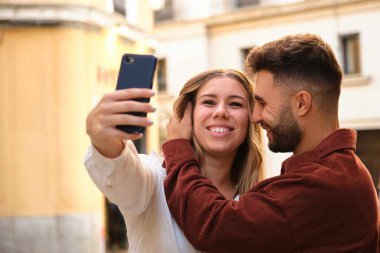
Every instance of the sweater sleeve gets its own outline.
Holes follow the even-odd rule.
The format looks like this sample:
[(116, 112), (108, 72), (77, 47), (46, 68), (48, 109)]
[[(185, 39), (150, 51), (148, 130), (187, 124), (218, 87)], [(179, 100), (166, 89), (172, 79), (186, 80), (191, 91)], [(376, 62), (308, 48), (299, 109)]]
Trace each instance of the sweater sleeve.
[(194, 247), (206, 252), (276, 252), (280, 248), (285, 252), (294, 252), (294, 241), (293, 234), (289, 229), (289, 224), (283, 209), (276, 199), (260, 191), (250, 191), (240, 197), (239, 201), (226, 200), (220, 192), (213, 186), (209, 180), (201, 176), (198, 163), (195, 157), (190, 142), (182, 138), (165, 142), (162, 147), (165, 159), (165, 164), (168, 175), (165, 180), (165, 192), (169, 209), (188, 239)]
[(103, 156), (92, 146), (89, 149), (85, 158), (85, 166), (92, 180), (102, 193), (112, 202), (119, 206), (126, 213), (130, 213), (136, 215), (144, 211), (149, 203), (157, 180), (152, 170), (146, 166), (140, 158), (132, 141), (127, 141), (124, 149), (122, 153), (119, 157), (113, 159), (109, 159)]

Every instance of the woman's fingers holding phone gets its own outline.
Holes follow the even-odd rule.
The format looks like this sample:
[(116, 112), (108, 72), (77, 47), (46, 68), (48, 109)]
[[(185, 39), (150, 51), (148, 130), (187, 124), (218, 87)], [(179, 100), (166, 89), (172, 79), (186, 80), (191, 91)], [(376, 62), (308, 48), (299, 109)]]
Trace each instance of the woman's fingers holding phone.
[(132, 100), (132, 99), (143, 98), (151, 98), (155, 93), (149, 89), (129, 89), (127, 90), (120, 90), (105, 94), (102, 98), (87, 116), (86, 125), (86, 129), (87, 133), (90, 137), (92, 143), (97, 150), (103, 155), (110, 158), (120, 155), (124, 147), (123, 140), (127, 139), (136, 140), (142, 138), (142, 134), (134, 133), (128, 134), (116, 128), (117, 125), (127, 125), (148, 126), (153, 123), (145, 117), (138, 117), (133, 115), (125, 114), (127, 112), (142, 112), (146, 113), (153, 112), (155, 109), (149, 104)]
[(120, 90), (113, 92), (105, 94), (99, 102), (95, 109), (102, 114), (113, 114), (135, 112), (139, 112), (150, 113), (156, 110), (150, 103), (140, 101), (132, 100), (135, 99), (148, 98), (151, 90), (147, 89), (127, 89), (131, 91), (126, 92), (126, 90)]
[(110, 115), (108, 121), (109, 126), (113, 126), (114, 127), (118, 125), (127, 125), (138, 126), (147, 127), (152, 125), (153, 123), (153, 121), (146, 117), (142, 117), (129, 114), (113, 114), (115, 115)]
[(116, 91), (106, 94), (107, 98), (114, 100), (114, 101), (127, 100), (142, 98), (150, 98), (155, 95), (155, 92), (154, 91), (150, 89), (140, 88), (130, 88), (128, 89), (116, 90)]
[(139, 133), (128, 134), (123, 131), (117, 129), (115, 125), (128, 124), (133, 124), (143, 126), (148, 126), (152, 124), (150, 120), (144, 117), (137, 117), (132, 115), (124, 114), (103, 114), (96, 111), (91, 112), (87, 118), (87, 123), (86, 125), (88, 134), (94, 147), (104, 156), (110, 158), (114, 158), (120, 155), (124, 147), (123, 140), (128, 139), (133, 140), (137, 140), (143, 137), (143, 135)]
[(156, 109), (150, 104), (149, 103), (132, 100), (129, 100), (125, 101), (120, 101), (113, 103), (111, 108), (109, 108), (110, 111), (111, 109), (113, 113), (121, 113), (138, 112), (151, 113), (155, 111)]

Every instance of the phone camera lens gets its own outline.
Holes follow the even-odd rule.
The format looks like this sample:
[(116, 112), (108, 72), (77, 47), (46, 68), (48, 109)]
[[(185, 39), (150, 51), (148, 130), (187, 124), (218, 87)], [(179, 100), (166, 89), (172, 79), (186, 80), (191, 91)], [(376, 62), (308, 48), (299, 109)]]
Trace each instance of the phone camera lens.
[(134, 61), (134, 57), (130, 56), (128, 56), (125, 58), (125, 62), (128, 63), (133, 63)]

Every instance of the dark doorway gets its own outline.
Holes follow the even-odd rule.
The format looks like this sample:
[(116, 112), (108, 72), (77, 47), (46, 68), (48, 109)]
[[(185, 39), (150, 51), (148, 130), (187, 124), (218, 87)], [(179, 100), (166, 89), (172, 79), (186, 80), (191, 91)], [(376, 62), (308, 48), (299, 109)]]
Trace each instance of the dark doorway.
[(358, 132), (357, 145), (357, 154), (361, 159), (368, 169), (371, 175), (378, 194), (380, 189), (379, 181), (380, 173), (379, 174), (380, 168), (380, 161), (379, 157), (380, 151), (380, 130), (362, 130)]
[(106, 241), (107, 252), (110, 251), (127, 250), (128, 246), (127, 232), (124, 219), (117, 205), (111, 202), (107, 198), (105, 199), (106, 211), (106, 219), (107, 225), (106, 223), (107, 233)]
[[(111, 251), (112, 252), (122, 250), (122, 251), (128, 249), (129, 243), (128, 245), (127, 230), (123, 216), (118, 207), (113, 203), (106, 199), (105, 203), (106, 215), (106, 229), (107, 233), (106, 238), (107, 248), (107, 252)], [(134, 142), (136, 148), (139, 153), (146, 153), (146, 141), (145, 136), (141, 139)]]

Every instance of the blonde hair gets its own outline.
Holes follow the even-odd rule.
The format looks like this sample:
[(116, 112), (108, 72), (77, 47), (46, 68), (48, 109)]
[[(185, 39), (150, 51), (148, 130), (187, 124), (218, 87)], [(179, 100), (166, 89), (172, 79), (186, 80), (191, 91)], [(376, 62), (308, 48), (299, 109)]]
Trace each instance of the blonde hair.
[[(215, 69), (211, 70), (208, 70), (193, 77), (186, 82), (174, 104), (173, 110), (177, 114), (179, 118), (183, 117), (186, 106), (188, 102), (191, 102), (194, 108), (197, 94), (200, 88), (214, 78), (227, 77), (236, 80), (240, 83), (247, 94), (248, 98), (249, 126), (246, 140), (241, 145), (238, 150), (235, 158), (233, 162), (230, 176), (232, 181), (237, 187), (237, 193), (241, 195), (248, 191), (255, 183), (262, 180), (264, 176), (263, 169), (262, 147), (261, 142), (262, 137), (261, 128), (256, 124), (252, 124), (251, 119), (254, 105), (253, 84), (242, 72), (230, 69)], [(203, 151), (193, 134), (192, 139), (192, 146), (199, 161), (202, 161), (203, 157)], [(202, 173), (206, 174), (203, 170)]]

